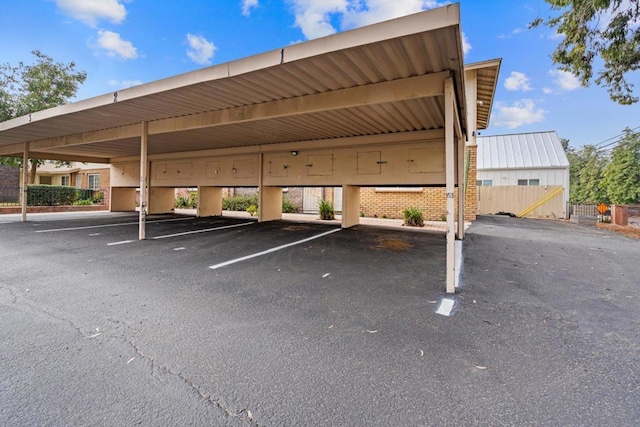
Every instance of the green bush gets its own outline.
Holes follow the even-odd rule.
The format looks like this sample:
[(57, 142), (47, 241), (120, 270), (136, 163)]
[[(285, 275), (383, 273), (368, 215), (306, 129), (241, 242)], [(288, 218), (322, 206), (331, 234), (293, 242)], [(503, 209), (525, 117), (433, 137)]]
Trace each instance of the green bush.
[(252, 205), (258, 206), (258, 195), (252, 196), (236, 196), (228, 198), (223, 198), (223, 209), (231, 211), (246, 211)]
[(184, 209), (192, 209), (197, 207), (197, 192), (193, 191), (188, 194), (180, 194), (176, 197), (174, 205), (175, 208)]
[(282, 203), (282, 212), (285, 213), (297, 213), (298, 209), (297, 205), (293, 204), (289, 199), (283, 196)]
[(84, 190), (66, 186), (34, 185), (28, 186), (27, 201), (27, 206), (51, 206), (72, 205), (78, 200), (91, 200), (93, 191), (91, 190)]
[(245, 210), (252, 216), (254, 216), (258, 211), (258, 210), (257, 206), (252, 204)]
[(84, 199), (80, 200), (78, 200), (72, 204), (76, 205), (93, 205), (93, 201), (90, 199)]
[(103, 204), (104, 202), (104, 192), (100, 190), (98, 190), (93, 193), (92, 200), (94, 204)]
[(404, 221), (404, 226), (423, 227), (424, 223), (423, 212), (419, 209), (414, 207), (410, 207), (403, 211)]
[(325, 220), (332, 220), (335, 218), (335, 214), (334, 210), (333, 205), (330, 201), (323, 199), (319, 201), (319, 211), (320, 219)]

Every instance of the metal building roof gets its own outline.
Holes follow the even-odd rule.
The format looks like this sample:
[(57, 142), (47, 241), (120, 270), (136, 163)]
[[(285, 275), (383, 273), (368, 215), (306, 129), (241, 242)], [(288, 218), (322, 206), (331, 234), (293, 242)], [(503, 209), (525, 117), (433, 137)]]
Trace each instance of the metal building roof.
[(477, 143), (478, 147), (477, 154), (477, 170), (502, 169), (560, 168), (569, 168), (569, 162), (556, 131), (538, 132), (488, 136), (477, 136)]

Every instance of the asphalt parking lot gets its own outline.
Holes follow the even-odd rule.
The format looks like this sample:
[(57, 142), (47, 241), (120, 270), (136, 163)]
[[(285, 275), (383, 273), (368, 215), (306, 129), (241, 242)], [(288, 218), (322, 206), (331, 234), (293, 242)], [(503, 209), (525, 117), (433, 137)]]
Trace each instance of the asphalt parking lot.
[(640, 242), (599, 229), (558, 222), (486, 217), (473, 223), (464, 242), (462, 281), (452, 317), (440, 316), (435, 311), (444, 289), (445, 235), (361, 226), (345, 230), (332, 225), (285, 222), (258, 223), (244, 218), (192, 218), (161, 216), (149, 218), (146, 241), (137, 241), (137, 218), (131, 215), (95, 214), (39, 218), (23, 223), (0, 219), (0, 420), (2, 426), (43, 425), (571, 425), (640, 425)]

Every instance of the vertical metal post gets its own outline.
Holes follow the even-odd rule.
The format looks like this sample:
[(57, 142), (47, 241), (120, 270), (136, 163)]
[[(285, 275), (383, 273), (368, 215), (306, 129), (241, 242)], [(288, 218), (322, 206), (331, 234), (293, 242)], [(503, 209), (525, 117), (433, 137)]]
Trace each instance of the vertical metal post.
[(23, 170), (21, 198), (21, 207), (22, 221), (25, 222), (27, 221), (27, 204), (28, 188), (29, 166), (29, 142), (24, 142), (23, 165)]
[(148, 140), (148, 123), (145, 121), (141, 123), (141, 136), (140, 169), (140, 199), (139, 222), (139, 240), (146, 240), (146, 217), (148, 205), (148, 162), (147, 158)]
[(447, 226), (446, 235), (446, 293), (455, 293), (455, 220), (454, 216), (455, 206), (454, 186), (455, 180), (455, 152), (454, 123), (454, 95), (452, 78), (447, 78), (444, 83), (445, 105), (445, 149), (446, 191), (446, 222)]
[(458, 140), (457, 159), (457, 165), (458, 197), (458, 218), (457, 237), (460, 241), (464, 239), (465, 229), (465, 182), (464, 178), (465, 150), (464, 136)]

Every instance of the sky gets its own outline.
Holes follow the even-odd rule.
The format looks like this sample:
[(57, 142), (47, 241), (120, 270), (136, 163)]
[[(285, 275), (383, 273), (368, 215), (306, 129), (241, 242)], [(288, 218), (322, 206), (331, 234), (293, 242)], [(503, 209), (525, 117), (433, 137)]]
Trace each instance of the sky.
[[(38, 50), (53, 57), (56, 62), (75, 62), (78, 70), (86, 71), (88, 76), (77, 95), (78, 100), (113, 92), (120, 89), (227, 62), (343, 31), (444, 5), (449, 2), (432, 0), (75, 0), (3, 0), (0, 16), (0, 64), (33, 63), (31, 51)], [(568, 138), (572, 146), (601, 143), (620, 134), (625, 127), (634, 128), (640, 126), (640, 104), (621, 106), (610, 100), (606, 89), (593, 85), (584, 89), (572, 74), (557, 70), (550, 58), (559, 38), (547, 27), (528, 29), (528, 24), (538, 17), (547, 18), (553, 14), (543, 0), (460, 0), (461, 26), (464, 40), (465, 64), (498, 58), (503, 58), (489, 129), (481, 133), (487, 135), (555, 130), (561, 138)], [(629, 77), (640, 93), (640, 70)]]

